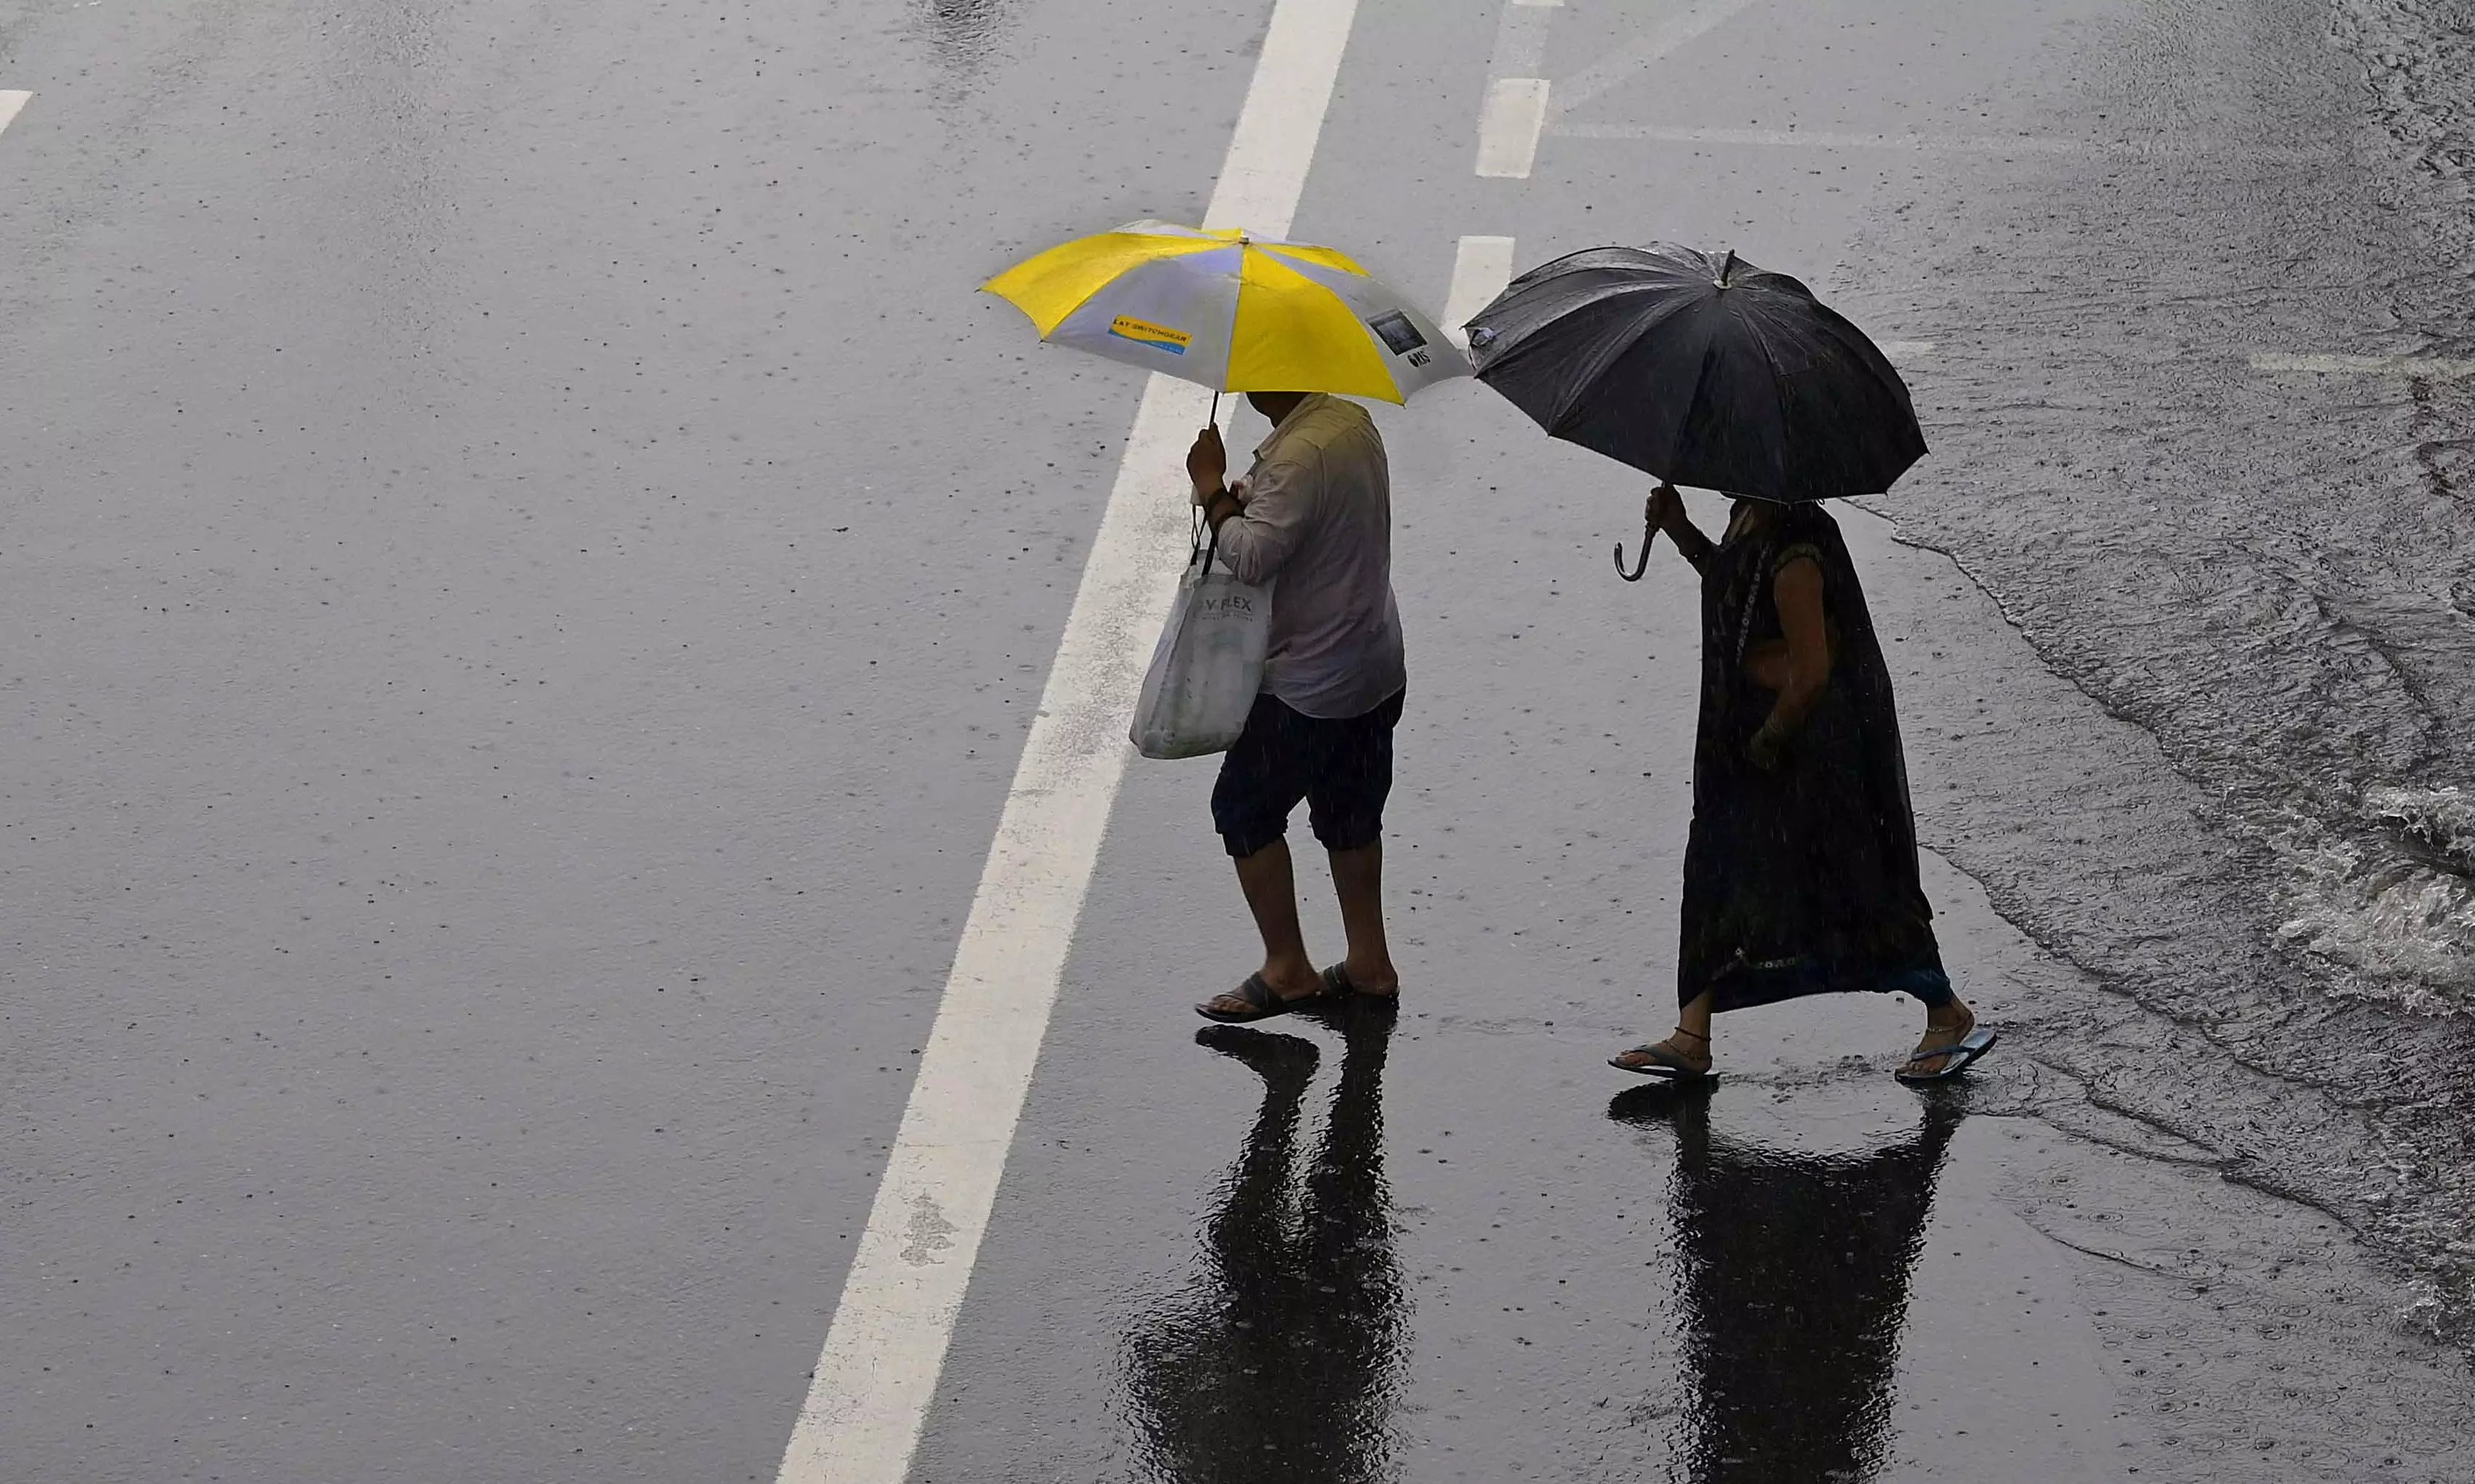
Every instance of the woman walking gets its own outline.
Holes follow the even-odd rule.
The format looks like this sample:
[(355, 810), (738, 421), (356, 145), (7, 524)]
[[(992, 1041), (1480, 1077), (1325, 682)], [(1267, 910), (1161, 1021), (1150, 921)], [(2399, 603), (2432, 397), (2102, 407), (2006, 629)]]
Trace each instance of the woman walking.
[(1677, 491), (1663, 481), (1648, 501), (1650, 526), (1666, 533), (1702, 578), (1703, 646), (1692, 822), (1684, 868), (1677, 1030), (1666, 1039), (1610, 1058), (1621, 1070), (1687, 1081), (1709, 1076), (1714, 1014), (1826, 991), (1904, 992), (1925, 1005), (1924, 1038), (1897, 1075), (1905, 1083), (1938, 1082), (1957, 1075), (1996, 1043), (1953, 991), (1942, 964), (1920, 878), (1914, 823), (1890, 679), (1850, 557), (1835, 522), (1821, 505), (1739, 499), (1722, 540), (1714, 545), (1692, 523)]
[[(1713, 1014), (1826, 990), (1907, 991), (1927, 1006), (1925, 1035), (1899, 1075), (1909, 1082), (1955, 1077), (1995, 1043), (1950, 988), (1929, 924), (1890, 681), (1851, 562), (1825, 500), (1884, 492), (1927, 450), (1907, 389), (1881, 350), (1792, 277), (1675, 244), (1586, 249), (1524, 273), (1468, 325), (1477, 375), (1554, 434), (1648, 472), (1660, 480), (1646, 512), (1653, 533), (1664, 530), (1703, 577), (1703, 663), (1679, 965), (1680, 1015), (1674, 1034), (1611, 1058), (1620, 1069), (1679, 1080), (1707, 1077)], [(1671, 481), (1740, 493), (1728, 530), (1716, 546), (1693, 526)]]

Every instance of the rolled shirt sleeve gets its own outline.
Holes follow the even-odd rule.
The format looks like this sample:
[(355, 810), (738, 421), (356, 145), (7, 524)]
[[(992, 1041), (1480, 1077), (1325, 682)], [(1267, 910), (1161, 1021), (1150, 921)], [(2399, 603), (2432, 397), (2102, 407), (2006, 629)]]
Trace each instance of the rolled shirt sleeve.
[(1314, 515), (1313, 504), (1318, 483), (1311, 471), (1295, 462), (1259, 463), (1248, 476), (1247, 496), (1242, 511), (1223, 523), (1218, 531), (1219, 558), (1241, 581), (1262, 586), (1279, 574), (1304, 541)]

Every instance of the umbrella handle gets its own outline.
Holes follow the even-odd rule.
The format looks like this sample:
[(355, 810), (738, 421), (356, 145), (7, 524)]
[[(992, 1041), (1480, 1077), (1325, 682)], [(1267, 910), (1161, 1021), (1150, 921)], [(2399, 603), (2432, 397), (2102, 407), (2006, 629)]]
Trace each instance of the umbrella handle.
[(1629, 572), (1622, 545), (1618, 543), (1613, 549), (1614, 562), (1620, 578), (1628, 582), (1639, 582), (1645, 574), (1656, 527), (1647, 523), (1637, 564)]

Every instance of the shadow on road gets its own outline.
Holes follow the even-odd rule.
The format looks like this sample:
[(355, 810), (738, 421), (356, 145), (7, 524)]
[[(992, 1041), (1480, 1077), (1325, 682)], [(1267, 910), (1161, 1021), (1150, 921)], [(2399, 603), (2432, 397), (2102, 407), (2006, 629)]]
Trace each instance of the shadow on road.
[(1683, 1438), (1669, 1477), (1697, 1481), (1853, 1480), (1872, 1477), (1883, 1463), (1900, 1334), (1936, 1180), (1962, 1113), (1952, 1102), (1929, 1098), (1921, 1130), (1907, 1140), (1855, 1156), (1804, 1155), (1732, 1143), (1710, 1132), (1710, 1086), (1634, 1087), (1612, 1101), (1609, 1117), (1631, 1126), (1672, 1131), (1678, 1151), (1670, 1199), (1687, 1407)]
[(1359, 1005), (1334, 1019), (1344, 1034), (1344, 1058), (1321, 1139), (1300, 1172), (1299, 1124), (1320, 1054), (1311, 1040), (1238, 1027), (1213, 1027), (1196, 1039), (1250, 1067), (1264, 1080), (1264, 1101), (1203, 1235), (1202, 1281), (1137, 1321), (1127, 1339), (1124, 1365), (1145, 1476), (1184, 1484), (1358, 1484), (1395, 1477), (1391, 1429), (1407, 1319), (1383, 1162), (1381, 1085), (1394, 1017), (1389, 1008)]

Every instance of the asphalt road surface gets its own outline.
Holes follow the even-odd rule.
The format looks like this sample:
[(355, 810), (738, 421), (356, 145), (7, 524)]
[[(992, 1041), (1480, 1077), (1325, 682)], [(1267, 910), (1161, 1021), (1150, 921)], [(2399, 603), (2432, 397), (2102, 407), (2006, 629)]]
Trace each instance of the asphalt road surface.
[[(19, 1481), (1251, 1480), (2403, 1479), (2475, 1473), (2463, 1358), (2402, 1320), (2432, 1298), (2343, 1205), (2225, 1156), (2206, 1119), (2276, 1127), (2274, 1079), (2173, 1119), (2105, 1095), (2113, 1063), (2188, 1068), (2187, 1029), (2120, 994), (1950, 861), (2034, 853), (2058, 758), (2194, 788), (1961, 564), (1893, 539), (1900, 499), (1844, 516), (1896, 653), (1947, 956), (2006, 1047), (1969, 1091), (1924, 1100), (1892, 1083), (1914, 1007), (1808, 1004), (1741, 1016), (1705, 1101), (1630, 1087), (1603, 1058), (1667, 1026), (1692, 721), (1695, 595), (1669, 552), (1637, 588), (1607, 572), (1645, 481), (1558, 444), (1470, 382), (1386, 410), (1412, 679), (1389, 839), (1403, 1011), (1196, 1043), (1189, 1004), (1243, 977), (1252, 938), (1204, 810), (1212, 764), (1129, 763), (1056, 943), (1055, 1008), (976, 1031), (996, 1093), (928, 1111), (968, 1124), (1002, 1180), (984, 1224), (928, 1208), (883, 1275), (853, 1267), (922, 1058), (1086, 570), (1183, 555), (1174, 482), (1094, 561), (1120, 471), (1149, 471), (1136, 374), (1049, 349), (975, 284), (1029, 250), (1140, 215), (1188, 220), (1272, 185), (1219, 178), (1245, 128), (1296, 166), (1293, 236), (1341, 246), (1427, 304), (1477, 304), (1515, 267), (1600, 242), (1681, 239), (1795, 273), (1889, 344), (1925, 408), (2029, 403), (2085, 442), (2117, 430), (1940, 292), (1935, 260), (2033, 283), (2161, 158), (2248, 180), (2355, 165), (2352, 135), (2225, 131), (2158, 100), (2342, 119), (2359, 76), (2318, 6), (2085, 0), (2022, 9), (1966, 0), (1280, 0), (1297, 47), (1265, 46), (1273, 0), (846, 0), (843, 2), (0, 0), (0, 728), (1, 1479)], [(904, 1265), (964, 1294), (818, 1367), (848, 1285), (902, 1316)], [(2163, 338), (2145, 363), (2285, 398), (2240, 348)], [(838, 1455), (811, 1430), (859, 1373), (903, 1402)], [(2036, 476), (2026, 438), (1930, 477), (1998, 496)], [(1959, 181), (2034, 182), (2043, 232), (1976, 210)], [(2285, 334), (2280, 346), (2379, 384), (2394, 356)], [(1122, 754), (1105, 728), (1056, 742), (1114, 785)], [(2247, 188), (2196, 207), (2274, 235)], [(1338, 941), (1311, 867), (1310, 940)], [(2291, 422), (2353, 393), (2295, 389)], [(1329, 94), (1296, 69), (1330, 43)]]

